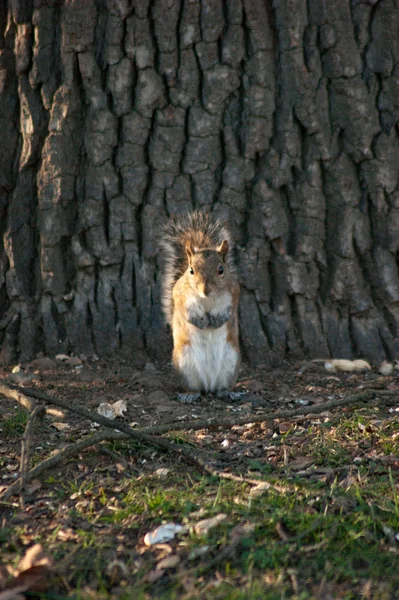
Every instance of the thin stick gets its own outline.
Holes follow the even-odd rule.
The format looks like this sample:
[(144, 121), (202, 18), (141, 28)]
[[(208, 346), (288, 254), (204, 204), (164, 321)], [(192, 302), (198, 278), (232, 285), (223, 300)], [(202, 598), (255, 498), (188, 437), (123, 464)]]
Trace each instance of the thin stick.
[(196, 430), (207, 428), (223, 427), (227, 428), (249, 424), (260, 423), (280, 418), (288, 418), (310, 414), (318, 414), (331, 409), (358, 405), (373, 399), (377, 394), (385, 405), (395, 403), (395, 398), (399, 395), (395, 392), (389, 393), (368, 389), (357, 394), (350, 395), (340, 399), (329, 401), (317, 406), (302, 407), (295, 409), (277, 411), (273, 413), (263, 413), (249, 417), (220, 419), (210, 418), (202, 420), (173, 422), (169, 424), (134, 430), (124, 423), (117, 423), (72, 402), (59, 399), (30, 388), (22, 388), (13, 385), (9, 387), (3, 385), (0, 393), (9, 396), (7, 388), (13, 392), (17, 390), (30, 397), (54, 404), (85, 417), (106, 427), (123, 432), (135, 439), (143, 439), (142, 434), (156, 435), (169, 432), (189, 429)]
[(24, 508), (23, 490), (26, 483), (29, 463), (30, 455), (30, 451), (33, 434), (33, 426), (36, 419), (44, 418), (43, 417), (46, 411), (44, 405), (39, 405), (34, 408), (27, 421), (21, 444), (20, 473), (20, 498), (21, 508)]
[[(307, 407), (236, 419), (232, 418), (218, 420), (212, 418), (200, 421), (182, 422), (138, 430), (134, 430), (124, 423), (118, 423), (90, 411), (73, 403), (58, 399), (36, 390), (14, 386), (7, 386), (3, 384), (0, 388), (0, 393), (15, 399), (15, 392), (19, 393), (20, 399), (26, 395), (51, 403), (81, 415), (110, 429), (122, 432), (128, 437), (172, 451), (184, 457), (203, 471), (213, 476), (256, 485), (262, 481), (245, 478), (229, 473), (220, 472), (187, 447), (173, 443), (161, 437), (150, 435), (185, 429), (197, 430), (208, 427), (230, 427), (252, 423), (259, 423), (279, 418), (287, 418), (295, 416), (320, 413), (330, 409), (361, 404), (375, 397), (376, 391), (371, 389), (340, 399), (328, 402), (318, 406)], [(30, 479), (45, 469), (75, 454), (81, 449), (107, 439), (126, 439), (122, 434), (100, 434), (92, 436), (89, 441), (83, 440), (64, 449), (54, 456), (44, 461), (26, 475)], [(388, 394), (377, 392), (386, 405), (396, 401), (397, 393)], [(18, 481), (1, 494), (0, 498), (7, 498), (18, 489), (13, 487)], [(275, 486), (270, 486), (277, 491), (286, 491)], [(41, 467), (40, 471), (36, 470)]]
[[(270, 413), (263, 413), (256, 415), (239, 418), (228, 418), (220, 419), (210, 418), (202, 420), (173, 422), (168, 424), (140, 429), (140, 432), (152, 435), (156, 435), (174, 431), (190, 429), (195, 430), (207, 428), (223, 427), (227, 428), (249, 424), (261, 423), (282, 418), (282, 419), (311, 414), (315, 415), (331, 409), (345, 407), (354, 406), (373, 399), (377, 395), (381, 394), (372, 390), (366, 390), (360, 393), (351, 395), (341, 399), (329, 401), (317, 406), (302, 407), (295, 409), (283, 410)], [(387, 394), (387, 397), (381, 398), (384, 404), (389, 404), (394, 403)]]

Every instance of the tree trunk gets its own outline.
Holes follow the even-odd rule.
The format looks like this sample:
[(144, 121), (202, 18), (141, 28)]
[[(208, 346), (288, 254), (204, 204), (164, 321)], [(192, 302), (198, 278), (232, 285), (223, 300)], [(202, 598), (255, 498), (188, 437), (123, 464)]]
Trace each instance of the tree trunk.
[(200, 208), (230, 219), (237, 244), (241, 287), (240, 325), (243, 350), (249, 360), (274, 365), (286, 357), (365, 356), (374, 362), (399, 355), (399, 283), (397, 257), (399, 246), (398, 128), (399, 96), (399, 0), (379, 0), (140, 0), (3, 0), (0, 4), (0, 341), (3, 362), (27, 361), (40, 351), (108, 355), (120, 350), (131, 356), (148, 351), (165, 357), (171, 341), (160, 312), (158, 228), (169, 214)]

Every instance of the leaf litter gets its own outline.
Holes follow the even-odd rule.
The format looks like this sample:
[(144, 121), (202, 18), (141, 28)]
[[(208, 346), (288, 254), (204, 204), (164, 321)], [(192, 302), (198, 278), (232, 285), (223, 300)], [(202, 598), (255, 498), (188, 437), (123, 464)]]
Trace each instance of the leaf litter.
[[(248, 565), (242, 559), (250, 553), (254, 583), (267, 575), (276, 596), (293, 594), (291, 570), (301, 564), (294, 583), (298, 590), (322, 589), (322, 577), (328, 577), (328, 570), (313, 571), (315, 554), (325, 551), (341, 581), (335, 595), (361, 592), (358, 572), (347, 567), (356, 555), (374, 550), (379, 572), (389, 573), (383, 560), (395, 561), (399, 547), (395, 503), (398, 481), (399, 414), (392, 408), (381, 408), (368, 406), (258, 424), (238, 425), (228, 430), (206, 429), (178, 434), (181, 441), (205, 452), (220, 471), (243, 476), (243, 482), (216, 482), (156, 448), (127, 444), (108, 445), (112, 454), (100, 455), (97, 448), (86, 448), (79, 456), (40, 477), (26, 496), (26, 511), (17, 510), (15, 501), (0, 508), (7, 511), (6, 525), (12, 529), (0, 552), (6, 568), (15, 563), (15, 548), (30, 546), (39, 538), (48, 557), (59, 552), (62, 559), (42, 573), (42, 583), (68, 595), (82, 576), (92, 595), (100, 586), (111, 595), (121, 582), (130, 590), (146, 586), (156, 594), (159, 585), (193, 585), (206, 598), (205, 587), (217, 578), (220, 584), (231, 579), (236, 587), (245, 586)], [(168, 368), (148, 371), (119, 362), (111, 366), (100, 361), (84, 361), (88, 374), (87, 383), (66, 363), (43, 375), (37, 386), (66, 399), (70, 398), (97, 409), (99, 400), (111, 406), (121, 401), (120, 417), (140, 427), (170, 422), (238, 414), (251, 416), (261, 411), (323, 404), (326, 400), (362, 391), (369, 385), (383, 385), (385, 389), (399, 389), (394, 375), (381, 375), (377, 366), (372, 372), (381, 377), (369, 384), (366, 376), (370, 369), (335, 371), (334, 375), (298, 367), (269, 371), (246, 370), (241, 379), (249, 394), (233, 407), (208, 394), (195, 407), (195, 416), (173, 399), (177, 384)], [(49, 419), (36, 436), (35, 461), (45, 456), (60, 440)], [(66, 412), (66, 421), (72, 427), (63, 431), (63, 444), (90, 430), (91, 424)], [(21, 439), (6, 438), (6, 461), (18, 470)], [(346, 562), (341, 564), (340, 530), (333, 532), (334, 515), (339, 515), (346, 549)], [(168, 412), (158, 413), (159, 394), (149, 395), (161, 389), (169, 396)], [(13, 587), (0, 589), (0, 593), (25, 594), (16, 587), (18, 568), (12, 574)], [(372, 570), (367, 574), (375, 589), (384, 584)], [(53, 580), (53, 570), (63, 574), (68, 588)], [(129, 474), (117, 469), (118, 455), (122, 456)], [(280, 495), (272, 484), (283, 482), (287, 492)], [(352, 514), (364, 521), (363, 530), (357, 529)], [(260, 479), (258, 485), (246, 485), (244, 477)], [(228, 575), (223, 566), (233, 564), (236, 575)], [(92, 566), (100, 560), (104, 580)], [(10, 401), (0, 398), (0, 406), (10, 410)], [(322, 525), (312, 531), (312, 522), (322, 518)], [(360, 539), (368, 540), (366, 546), (354, 547)], [(206, 537), (206, 544), (198, 542), (198, 535)], [(367, 511), (375, 516), (368, 522)]]

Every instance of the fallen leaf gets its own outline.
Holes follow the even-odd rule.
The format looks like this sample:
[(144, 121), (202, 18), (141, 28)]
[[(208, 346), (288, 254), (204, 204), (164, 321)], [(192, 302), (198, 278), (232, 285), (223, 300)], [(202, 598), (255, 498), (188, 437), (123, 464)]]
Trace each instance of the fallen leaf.
[(172, 568), (174, 568), (179, 564), (181, 560), (179, 556), (175, 554), (176, 555), (171, 555), (166, 557), (159, 562), (156, 566), (156, 570), (164, 570)]
[(154, 474), (158, 477), (161, 478), (165, 478), (168, 474), (170, 471), (170, 469), (166, 468), (160, 468), (156, 470)]
[(288, 432), (293, 426), (293, 424), (289, 422), (282, 422), (278, 424), (280, 434), (284, 434)]
[(30, 568), (33, 566), (41, 565), (42, 566), (50, 566), (51, 563), (49, 558), (45, 556), (41, 544), (35, 544), (27, 549), (26, 553), (21, 559), (18, 564), (17, 569), (18, 572), (21, 572)]
[(124, 400), (120, 400), (115, 402), (111, 405), (114, 412), (116, 416), (124, 417), (124, 412), (128, 411), (127, 410), (127, 406)]
[(153, 583), (160, 579), (163, 575), (164, 575), (165, 571), (160, 569), (156, 569), (149, 572), (145, 575), (144, 580), (145, 581), (149, 583)]
[(17, 600), (24, 597), (19, 594), (25, 591), (41, 592), (46, 590), (48, 586), (48, 577), (50, 570), (51, 562), (44, 554), (41, 544), (35, 544), (29, 548), (19, 562), (16, 568), (7, 567), (7, 570), (12, 578), (4, 581), (4, 568), (1, 569), (0, 576), (0, 581), (8, 587), (0, 593), (0, 600)]
[(227, 514), (221, 513), (214, 517), (206, 519), (200, 521), (194, 526), (194, 530), (197, 535), (207, 535), (210, 529), (218, 525), (227, 518)]
[(70, 429), (70, 425), (68, 423), (58, 422), (54, 422), (50, 425), (59, 431), (64, 431), (68, 429)]

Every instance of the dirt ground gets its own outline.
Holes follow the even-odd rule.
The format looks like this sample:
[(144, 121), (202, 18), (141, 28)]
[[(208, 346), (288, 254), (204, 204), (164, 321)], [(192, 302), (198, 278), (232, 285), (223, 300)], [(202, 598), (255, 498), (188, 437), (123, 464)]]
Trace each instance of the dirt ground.
[[(22, 504), (17, 495), (0, 504), (0, 563), (13, 566), (14, 574), (18, 575), (18, 561), (35, 541), (43, 544), (57, 577), (55, 588), (62, 597), (93, 598), (124, 597), (115, 582), (109, 583), (113, 595), (99, 593), (98, 573), (93, 566), (78, 577), (72, 566), (84, 546), (82, 536), (90, 534), (101, 537), (101, 561), (121, 560), (124, 565), (132, 551), (139, 556), (144, 534), (151, 528), (149, 517), (135, 522), (133, 537), (115, 523), (101, 524), (98, 520), (110, 503), (118, 504), (117, 499), (128, 477), (138, 482), (148, 481), (163, 469), (177, 477), (195, 472), (184, 460), (154, 447), (136, 446), (128, 448), (104, 446), (86, 449), (27, 485)], [(193, 405), (181, 404), (176, 398), (179, 382), (170, 364), (158, 364), (143, 360), (135, 363), (122, 359), (92, 361), (84, 358), (74, 364), (40, 359), (24, 367), (29, 386), (56, 397), (82, 405), (95, 412), (100, 404), (124, 400), (127, 410), (118, 419), (134, 427), (146, 427), (206, 418), (252, 417), (266, 411), (316, 406), (369, 388), (399, 390), (399, 382), (396, 369), (389, 377), (380, 375), (377, 369), (356, 373), (331, 373), (326, 371), (323, 364), (306, 362), (288, 363), (279, 369), (253, 368), (243, 365), (236, 389), (247, 392), (239, 402), (222, 400), (209, 393)], [(382, 451), (373, 440), (373, 418), (380, 430), (390, 426), (389, 435), (392, 442), (392, 424), (398, 427), (398, 412), (393, 408), (383, 407), (366, 412), (365, 426), (357, 417), (355, 435), (341, 434), (345, 456), (326, 456), (315, 444), (310, 428), (342, 417), (350, 419), (354, 412), (352, 408), (325, 412), (294, 421), (281, 419), (255, 426), (220, 430), (203, 429), (193, 434), (182, 434), (182, 440), (209, 454), (219, 470), (249, 476), (254, 473), (309, 477), (309, 469), (314, 468), (313, 480), (315, 484), (330, 485), (335, 479), (348, 477), (348, 466), (369, 460), (393, 474), (396, 482), (399, 471), (399, 459), (394, 447)], [(43, 422), (35, 430), (31, 460), (33, 466), (56, 450), (100, 429), (80, 416), (52, 407), (54, 413), (45, 415)], [(0, 396), (0, 494), (18, 477), (21, 451), (21, 442), (27, 415), (13, 400)], [(141, 581), (152, 581), (138, 558)], [(153, 481), (149, 485), (155, 495), (165, 484)], [(11, 377), (11, 368), (2, 368), (0, 379)], [(92, 541), (86, 541), (89, 554), (96, 555)], [(96, 525), (86, 515), (97, 510)], [(324, 596), (296, 596), (293, 590), (286, 597), (311, 598)], [(128, 527), (124, 512), (120, 522)], [(352, 598), (344, 594), (330, 597)], [(175, 597), (198, 597), (181, 594)], [(108, 499), (101, 503), (101, 494)], [(129, 585), (133, 580), (126, 576)]]

